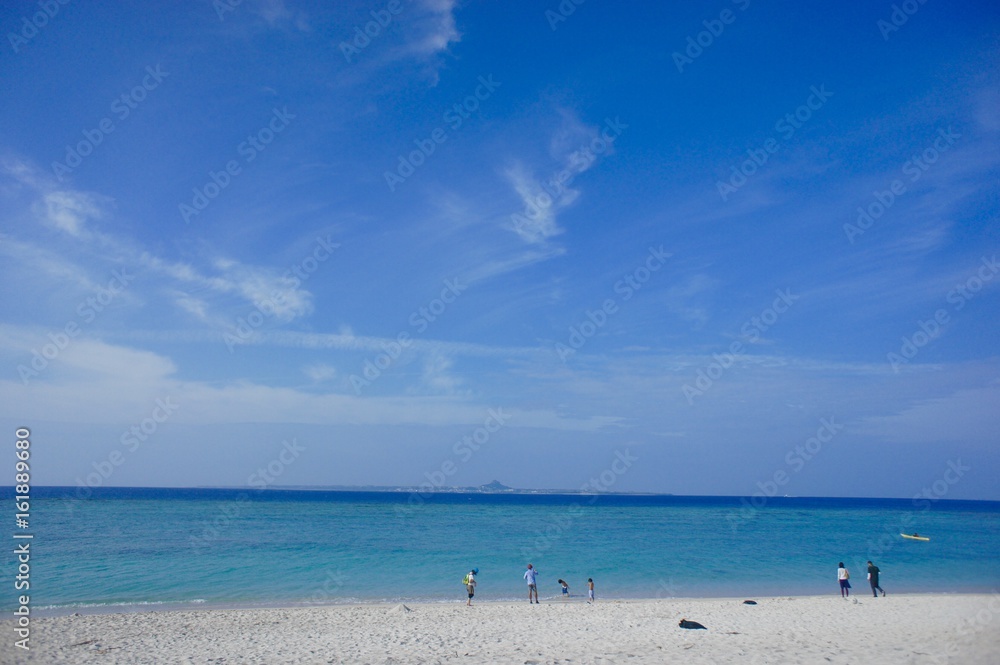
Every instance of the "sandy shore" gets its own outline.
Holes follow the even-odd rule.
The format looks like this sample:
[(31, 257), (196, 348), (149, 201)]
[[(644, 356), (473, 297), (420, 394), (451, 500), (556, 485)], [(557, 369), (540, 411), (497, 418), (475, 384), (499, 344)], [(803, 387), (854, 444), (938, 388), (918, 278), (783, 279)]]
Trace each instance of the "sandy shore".
[[(901, 595), (875, 599), (861, 594), (847, 602), (838, 596), (757, 599), (757, 606), (744, 605), (741, 599), (684, 599), (625, 601), (523, 603), (433, 604), (338, 606), (288, 609), (210, 610), (64, 616), (32, 619), (31, 652), (13, 648), (13, 624), (3, 619), (2, 663), (473, 663), (825, 663), (1000, 663), (1000, 595)], [(701, 622), (708, 630), (684, 630), (677, 625), (681, 617)]]

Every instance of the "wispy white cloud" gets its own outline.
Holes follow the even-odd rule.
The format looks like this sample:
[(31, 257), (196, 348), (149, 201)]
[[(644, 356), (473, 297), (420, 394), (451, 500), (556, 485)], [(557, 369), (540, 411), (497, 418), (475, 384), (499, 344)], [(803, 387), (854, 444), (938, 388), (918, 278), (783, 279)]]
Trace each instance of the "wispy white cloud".
[[(290, 27), (301, 32), (308, 32), (312, 30), (308, 15), (303, 10), (290, 8), (286, 0), (251, 0), (245, 3), (247, 12), (262, 19), (267, 25), (269, 29), (286, 29)], [(233, 11), (238, 11), (242, 8), (234, 8)], [(226, 15), (221, 12), (220, 17)]]
[(418, 12), (417, 17), (411, 22), (412, 28), (408, 43), (402, 47), (403, 51), (418, 56), (427, 57), (447, 50), (450, 44), (458, 42), (461, 37), (457, 29), (454, 12), (457, 8), (457, 0), (422, 0), (416, 3)]
[(37, 222), (47, 227), (57, 229), (77, 238), (88, 236), (90, 232), (89, 223), (100, 219), (103, 214), (103, 208), (110, 200), (92, 193), (78, 191), (65, 187), (27, 162), (8, 155), (0, 163), (0, 172), (12, 179), (22, 187), (31, 190), (35, 196), (35, 200), (31, 207)]
[(209, 307), (205, 301), (182, 291), (172, 289), (167, 291), (168, 296), (172, 298), (174, 303), (181, 309), (185, 311), (196, 319), (207, 323), (211, 321), (208, 311)]
[[(43, 382), (50, 378), (53, 385), (80, 380), (106, 381), (117, 386), (133, 384), (151, 384), (159, 382), (174, 374), (178, 369), (170, 359), (152, 352), (130, 347), (112, 345), (98, 340), (80, 337), (65, 346), (58, 355), (58, 363), (54, 362), (42, 379), (37, 379), (27, 387)], [(0, 324), (0, 350), (15, 357), (26, 355), (38, 343), (38, 339), (45, 339), (44, 332), (33, 328)], [(23, 389), (28, 389), (18, 383)]]
[[(452, 392), (433, 396), (361, 397), (348, 394), (304, 392), (293, 388), (267, 386), (248, 381), (203, 382), (181, 380), (173, 360), (155, 353), (91, 340), (77, 340), (60, 354), (60, 371), (52, 370), (26, 386), (18, 381), (0, 380), (0, 401), (8, 411), (32, 422), (120, 423), (122, 414), (147, 412), (152, 398), (168, 398), (179, 407), (171, 422), (191, 424), (224, 423), (284, 423), (393, 425), (404, 424), (443, 426), (480, 424), (488, 406)], [(603, 417), (569, 418), (546, 409), (511, 409), (511, 426), (566, 430), (596, 430), (613, 422)], [(21, 330), (0, 325), (0, 352), (22, 351), (31, 341)], [(448, 364), (434, 361), (427, 376), (442, 389), (456, 386), (446, 376)], [(327, 376), (330, 370), (319, 366), (310, 370), (314, 375)], [(57, 411), (52, 409), (53, 403), (62, 405)]]
[[(601, 155), (612, 154), (614, 142), (601, 139), (601, 127), (587, 127), (574, 112), (564, 108), (558, 108), (559, 121), (549, 140), (549, 176), (539, 178), (536, 173), (539, 169), (531, 169), (521, 160), (516, 160), (502, 172), (521, 202), (522, 209), (511, 216), (509, 228), (523, 240), (531, 244), (544, 244), (551, 238), (565, 232), (558, 224), (558, 215), (576, 202), (581, 192), (572, 186), (574, 179), (594, 166)], [(591, 147), (599, 138), (601, 150), (596, 152)]]
[(718, 285), (719, 281), (702, 272), (685, 277), (681, 283), (668, 288), (663, 298), (669, 311), (673, 312), (683, 320), (691, 322), (699, 326), (705, 325), (710, 317), (710, 311), (706, 302), (707, 296), (713, 292)]
[(108, 253), (115, 256), (115, 265), (125, 264), (160, 276), (166, 281), (149, 287), (160, 289), (178, 308), (201, 322), (217, 326), (230, 325), (221, 312), (228, 308), (224, 298), (236, 298), (252, 307), (265, 308), (276, 321), (285, 323), (313, 312), (312, 296), (291, 274), (269, 267), (246, 264), (229, 257), (208, 257), (200, 269), (189, 262), (168, 260), (142, 249), (132, 239), (113, 235), (102, 230), (100, 226), (105, 219), (109, 199), (98, 194), (63, 187), (29, 163), (8, 157), (2, 162), (2, 173), (13, 179), (28, 194), (30, 211), (40, 225), (63, 232), (73, 242), (79, 261), (67, 259), (64, 254), (38, 247), (32, 242), (9, 238), (3, 243), (7, 252), (18, 246), (22, 250), (13, 257), (24, 263), (30, 256), (32, 271), (40, 268), (54, 279), (72, 277), (75, 283), (89, 284), (93, 291), (96, 287), (94, 280), (86, 276), (92, 271), (78, 261), (106, 262)]
[(380, 75), (385, 68), (400, 66), (408, 70), (415, 68), (420, 72), (420, 78), (429, 82), (433, 86), (438, 84), (438, 71), (443, 61), (440, 56), (447, 53), (452, 45), (460, 42), (462, 37), (458, 29), (455, 14), (459, 7), (457, 0), (414, 0), (403, 4), (403, 11), (395, 17), (392, 29), (380, 36), (378, 45), (367, 49), (364, 57), (355, 60), (345, 72), (345, 80), (351, 84), (369, 81), (374, 75)]
[[(209, 293), (219, 296), (236, 296), (246, 303), (267, 313), (281, 323), (286, 323), (313, 312), (312, 294), (300, 288), (296, 280), (271, 268), (246, 265), (229, 260), (214, 265), (216, 271), (212, 273), (203, 273), (186, 264), (177, 264), (143, 253), (139, 259), (142, 266), (187, 285), (187, 290), (172, 289), (167, 292), (173, 295), (175, 305), (203, 321), (221, 323), (224, 317), (210, 315), (216, 310), (205, 296)], [(199, 292), (200, 296), (194, 295), (190, 289)]]
[(45, 194), (43, 199), (44, 211), (43, 219), (52, 225), (74, 236), (80, 237), (85, 231), (85, 225), (88, 220), (99, 218), (100, 210), (91, 197), (80, 193), (68, 191), (54, 191)]
[(435, 351), (425, 357), (421, 382), (421, 391), (432, 394), (449, 395), (456, 395), (463, 383), (462, 379), (451, 371), (454, 364), (452, 359), (439, 351)]
[[(873, 435), (887, 442), (910, 444), (953, 442), (994, 442), (997, 423), (997, 406), (1000, 402), (1000, 383), (985, 387), (959, 390), (945, 397), (921, 400), (908, 406), (896, 414), (867, 417), (856, 428), (858, 432)], [(954, 414), (962, 414), (959, 419)]]
[(515, 255), (496, 259), (489, 259), (480, 263), (471, 269), (466, 278), (471, 283), (492, 278), (527, 267), (534, 264), (545, 261), (565, 253), (562, 247), (547, 246), (516, 253)]
[[(274, 346), (305, 349), (334, 349), (347, 351), (384, 352), (387, 345), (396, 343), (396, 339), (370, 336), (361, 336), (350, 333), (327, 334), (317, 333), (305, 333), (285, 330), (256, 332), (246, 338), (245, 343), (255, 345)], [(420, 353), (430, 354), (443, 353), (449, 356), (458, 355), (489, 357), (511, 357), (536, 355), (547, 352), (534, 347), (518, 347), (496, 346), (472, 343), (424, 339), (411, 339), (409, 348)]]
[(319, 363), (305, 366), (302, 371), (309, 379), (315, 383), (321, 383), (337, 377), (337, 372), (336, 368), (327, 364)]
[(575, 191), (566, 203), (563, 198), (553, 199), (552, 195), (544, 189), (541, 184), (533, 175), (529, 174), (524, 166), (518, 163), (506, 170), (505, 174), (524, 206), (523, 212), (518, 214), (512, 224), (512, 228), (521, 238), (530, 243), (542, 243), (549, 238), (563, 233), (564, 229), (558, 226), (556, 219), (557, 210), (568, 205), (576, 198)]
[(9, 271), (20, 267), (20, 272), (29, 277), (23, 280), (22, 284), (36, 280), (41, 274), (49, 281), (72, 285), (84, 291), (92, 292), (98, 290), (98, 284), (92, 277), (89, 271), (80, 266), (77, 262), (57, 252), (32, 242), (19, 240), (5, 235), (0, 235), (0, 255), (7, 256), (6, 267)]

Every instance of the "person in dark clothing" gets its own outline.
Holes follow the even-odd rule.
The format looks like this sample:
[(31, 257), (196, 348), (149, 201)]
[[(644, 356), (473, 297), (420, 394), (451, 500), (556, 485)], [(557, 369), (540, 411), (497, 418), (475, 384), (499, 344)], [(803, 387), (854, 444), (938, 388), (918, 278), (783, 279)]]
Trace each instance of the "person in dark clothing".
[(881, 591), (883, 596), (885, 596), (885, 591), (879, 586), (879, 579), (880, 569), (870, 561), (867, 562), (868, 577), (873, 594), (874, 597), (878, 597), (877, 591)]

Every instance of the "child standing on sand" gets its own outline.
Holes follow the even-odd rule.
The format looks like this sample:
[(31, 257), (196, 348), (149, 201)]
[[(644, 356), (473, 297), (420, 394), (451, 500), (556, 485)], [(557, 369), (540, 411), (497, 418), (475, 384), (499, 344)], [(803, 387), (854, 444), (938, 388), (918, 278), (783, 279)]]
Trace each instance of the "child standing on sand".
[(592, 578), (588, 578), (588, 604), (594, 602), (595, 602), (595, 598), (594, 583)]
[(562, 595), (564, 600), (569, 599), (569, 588), (568, 583), (561, 579), (556, 581), (562, 586)]

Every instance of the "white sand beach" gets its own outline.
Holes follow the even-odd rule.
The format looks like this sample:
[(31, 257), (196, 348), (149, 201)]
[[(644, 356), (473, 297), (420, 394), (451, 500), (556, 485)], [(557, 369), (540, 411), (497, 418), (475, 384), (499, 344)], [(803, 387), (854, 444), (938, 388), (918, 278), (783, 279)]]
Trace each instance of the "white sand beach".
[[(544, 602), (540, 604), (479, 602), (468, 608), (461, 599), (453, 603), (380, 604), (282, 609), (169, 611), (141, 613), (80, 615), (33, 619), (30, 653), (13, 647), (11, 621), (4, 619), (7, 640), (0, 663), (264, 663), (577, 663), (933, 663), (994, 664), (1000, 661), (1000, 594), (932, 595), (892, 595), (877, 599), (861, 594), (847, 601), (833, 594), (822, 597), (756, 598), (757, 606), (744, 605), (741, 599), (678, 599), (622, 601), (606, 600), (590, 605), (578, 600)], [(684, 630), (677, 625), (681, 618), (701, 622), (708, 630)]]

